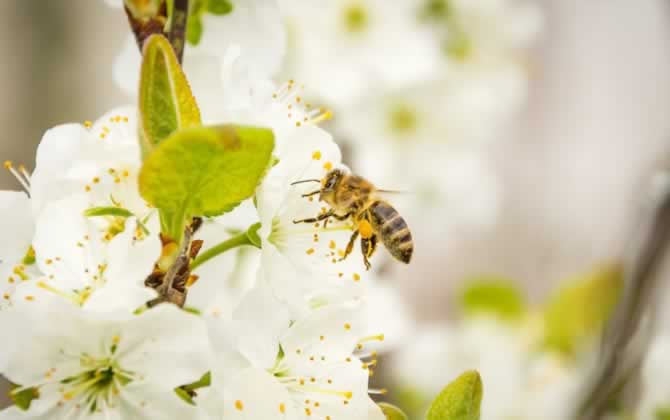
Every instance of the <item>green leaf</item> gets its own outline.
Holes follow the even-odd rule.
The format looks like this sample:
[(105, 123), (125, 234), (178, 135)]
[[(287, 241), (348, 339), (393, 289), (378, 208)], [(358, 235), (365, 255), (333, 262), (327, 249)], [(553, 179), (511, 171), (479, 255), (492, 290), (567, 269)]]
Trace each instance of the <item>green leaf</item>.
[(430, 402), (429, 397), (423, 392), (418, 389), (418, 388), (406, 385), (400, 385), (394, 392), (399, 406), (413, 419), (423, 417)]
[(654, 414), (655, 420), (670, 420), (670, 407), (658, 407), (654, 412)]
[(140, 125), (140, 134), (143, 157), (147, 155), (150, 151), (171, 134), (178, 129), (199, 126), (201, 122), (199, 110), (187, 80), (168, 40), (163, 35), (151, 35), (145, 42), (143, 52), (143, 60), (141, 69), (139, 97)]
[(262, 241), (258, 234), (258, 230), (262, 227), (260, 222), (254, 224), (249, 227), (246, 233), (247, 236), (249, 240), (252, 244), (258, 248), (262, 248)]
[(202, 37), (203, 31), (203, 27), (202, 18), (200, 14), (191, 15), (187, 21), (186, 38), (187, 42), (196, 47), (200, 42)]
[(480, 416), (480, 409), (483, 391), (482, 383), (479, 373), (475, 371), (467, 371), (460, 376), (444, 388), (430, 406), (426, 418), (428, 420), (479, 420)]
[(197, 405), (193, 399), (198, 396), (196, 390), (202, 388), (211, 386), (211, 373), (207, 372), (197, 381), (190, 384), (184, 385), (178, 387), (174, 390), (177, 395), (183, 400), (188, 403), (192, 405)]
[(377, 404), (379, 405), (387, 420), (410, 420), (405, 413), (397, 407), (391, 404), (382, 402)]
[(32, 387), (23, 389), (19, 391), (20, 387), (18, 386), (14, 386), (12, 391), (10, 391), (9, 396), (10, 398), (17, 407), (25, 411), (29, 409), (31, 404), (33, 400), (39, 398), (39, 389)]
[(521, 319), (526, 312), (526, 302), (519, 289), (515, 286), (513, 282), (504, 278), (490, 276), (492, 277), (478, 277), (468, 281), (466, 286), (461, 295), (461, 303), (464, 313), (469, 316), (483, 315), (490, 315), (505, 321), (515, 321)]
[(178, 397), (179, 397), (184, 401), (191, 405), (196, 405), (193, 399), (195, 395), (191, 392), (182, 388), (183, 387), (178, 387), (174, 390)]
[(621, 267), (617, 265), (601, 266), (591, 272), (571, 280), (568, 285), (562, 288), (551, 298), (546, 306), (544, 313), (545, 332), (543, 345), (548, 349), (559, 352), (567, 356), (574, 356), (577, 351), (591, 340), (600, 330), (604, 323), (608, 319), (620, 297), (623, 286), (623, 276)]
[(142, 197), (155, 207), (161, 210), (161, 216), (164, 232), (175, 238), (180, 238), (182, 232), (178, 231), (185, 221), (194, 216), (216, 216), (231, 210), (244, 200), (250, 197), (268, 169), (274, 144), (274, 137), (272, 131), (264, 128), (224, 125), (224, 126), (192, 128), (178, 131), (163, 142), (147, 157), (139, 174), (139, 187)]
[(129, 217), (133, 216), (133, 213), (126, 209), (119, 207), (110, 206), (108, 207), (93, 207), (88, 209), (84, 211), (84, 216), (88, 217), (103, 216), (108, 216)]
[(233, 9), (233, 5), (227, 0), (208, 0), (207, 5), (207, 11), (214, 15), (222, 15), (229, 14)]
[(206, 372), (198, 381), (182, 386), (182, 388), (183, 388), (190, 391), (205, 387), (209, 387), (211, 384), (211, 372)]

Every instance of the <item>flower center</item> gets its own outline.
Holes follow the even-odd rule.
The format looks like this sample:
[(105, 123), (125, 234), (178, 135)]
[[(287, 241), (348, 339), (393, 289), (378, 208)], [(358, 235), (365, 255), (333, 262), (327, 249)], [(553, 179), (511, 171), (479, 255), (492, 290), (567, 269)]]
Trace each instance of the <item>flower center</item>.
[(388, 109), (388, 126), (391, 133), (398, 135), (409, 135), (416, 131), (418, 123), (418, 116), (416, 110), (406, 103), (396, 103)]
[(365, 31), (369, 24), (369, 18), (367, 10), (359, 3), (352, 3), (343, 9), (343, 21), (345, 29), (350, 33), (355, 34), (359, 34)]
[(444, 21), (449, 17), (450, 11), (448, 0), (427, 0), (424, 4), (421, 10), (421, 16), (428, 19), (438, 21)]
[(304, 85), (296, 85), (294, 80), (290, 80), (282, 85), (272, 95), (273, 103), (286, 113), (288, 120), (296, 127), (300, 127), (304, 125), (317, 125), (321, 122), (332, 119), (332, 111), (322, 107), (316, 107), (310, 103), (305, 101), (302, 95), (304, 89)]
[(79, 358), (82, 370), (79, 374), (71, 376), (60, 381), (63, 386), (60, 388), (61, 398), (60, 406), (69, 401), (91, 412), (103, 409), (107, 407), (113, 407), (122, 387), (135, 379), (134, 374), (121, 368), (114, 357), (120, 337), (115, 336), (109, 349), (109, 356), (101, 358), (94, 357), (86, 353), (82, 353)]

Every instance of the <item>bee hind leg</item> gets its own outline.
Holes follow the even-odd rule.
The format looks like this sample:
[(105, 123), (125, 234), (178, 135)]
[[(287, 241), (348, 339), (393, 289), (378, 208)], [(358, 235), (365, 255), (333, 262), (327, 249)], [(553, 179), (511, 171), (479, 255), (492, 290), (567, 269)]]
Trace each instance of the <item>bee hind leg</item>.
[(344, 255), (338, 261), (342, 261), (347, 258), (349, 254), (353, 251), (353, 249), (355, 242), (359, 234), (359, 230), (355, 230), (352, 234), (344, 252)]
[(368, 238), (361, 238), (361, 249), (366, 270), (370, 270), (371, 266), (369, 259), (374, 253), (376, 249), (377, 245), (377, 235), (373, 235)]

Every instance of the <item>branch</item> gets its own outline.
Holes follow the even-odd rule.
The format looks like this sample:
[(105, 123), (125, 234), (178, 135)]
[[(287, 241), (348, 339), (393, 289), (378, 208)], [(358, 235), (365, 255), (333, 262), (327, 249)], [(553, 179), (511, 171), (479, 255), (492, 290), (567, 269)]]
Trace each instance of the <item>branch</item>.
[[(180, 64), (182, 63), (185, 44), (186, 29), (189, 12), (189, 0), (160, 0), (160, 4), (156, 9), (155, 14), (149, 16), (145, 15), (136, 15), (126, 2), (134, 0), (126, 0), (124, 7), (130, 26), (134, 34), (140, 52), (142, 52), (145, 40), (151, 35), (156, 34), (164, 35), (168, 39), (174, 50)], [(168, 8), (168, 1), (173, 1), (172, 7)]]
[(670, 185), (663, 185), (662, 190), (653, 200), (649, 215), (633, 235), (627, 259), (624, 265), (626, 269), (624, 294), (604, 332), (598, 364), (589, 382), (576, 418), (580, 420), (597, 420), (603, 417), (609, 404), (631, 377), (638, 372), (647, 349), (650, 336), (650, 323), (643, 322), (653, 312), (656, 302), (654, 298), (660, 281), (659, 269), (670, 244)]

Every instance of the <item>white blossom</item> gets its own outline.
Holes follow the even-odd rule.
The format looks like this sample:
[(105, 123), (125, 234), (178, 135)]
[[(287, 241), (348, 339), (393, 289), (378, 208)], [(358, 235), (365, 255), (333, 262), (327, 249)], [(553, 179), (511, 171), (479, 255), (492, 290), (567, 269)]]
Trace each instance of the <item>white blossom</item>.
[[(231, 2), (233, 8), (230, 13), (222, 16), (207, 14), (203, 17), (203, 35), (197, 46), (186, 44), (183, 65), (204, 121), (209, 123), (221, 121), (221, 104), (227, 94), (222, 85), (221, 74), (224, 57), (229, 48), (242, 48), (247, 58), (249, 77), (256, 79), (271, 77), (278, 70), (286, 48), (286, 37), (279, 10), (276, 0), (236, 0)], [(131, 34), (127, 39), (120, 54), (116, 59), (113, 70), (115, 82), (130, 96), (136, 96), (139, 83), (141, 56), (134, 38)]]
[(38, 396), (24, 413), (18, 407), (11, 407), (0, 413), (2, 419), (26, 418), (31, 419), (114, 419), (201, 418), (201, 410), (180, 400), (174, 391), (176, 387), (196, 381), (207, 369), (210, 356), (206, 332), (203, 324), (195, 317), (169, 305), (162, 305), (139, 316), (120, 318), (93, 314), (70, 306), (55, 305), (41, 311), (15, 311), (8, 314), (12, 322), (29, 323), (33, 328), (15, 329), (13, 336), (21, 350), (12, 353), (9, 362), (2, 372), (12, 382), (21, 385), (13, 393), (32, 388), (36, 390)]
[[(223, 377), (223, 419), (251, 418), (256, 419), (275, 418), (306, 419), (312, 416), (333, 418), (368, 419), (370, 408), (367, 383), (370, 372), (376, 363), (373, 355), (363, 354), (365, 343), (380, 337), (363, 337), (364, 328), (360, 303), (349, 303), (318, 308), (302, 319), (289, 323), (288, 314), (274, 298), (261, 290), (256, 290), (243, 303), (228, 328), (229, 339), (214, 340), (220, 357), (232, 349), (238, 356), (226, 355), (226, 368), (221, 370)], [(231, 360), (236, 360), (235, 367), (231, 369)], [(381, 413), (377, 407), (372, 413)], [(373, 358), (366, 362), (360, 358)]]
[(281, 7), (290, 34), (289, 51), (287, 58), (290, 74), (303, 81), (318, 98), (339, 109), (348, 105), (368, 92), (400, 87), (434, 77), (440, 68), (440, 44), (429, 28), (421, 25), (417, 18), (417, 3), (413, 0), (398, 0), (391, 4), (382, 0), (353, 1), (340, 0), (318, 3), (311, 3), (298, 0), (282, 0)]

